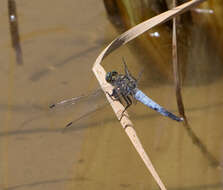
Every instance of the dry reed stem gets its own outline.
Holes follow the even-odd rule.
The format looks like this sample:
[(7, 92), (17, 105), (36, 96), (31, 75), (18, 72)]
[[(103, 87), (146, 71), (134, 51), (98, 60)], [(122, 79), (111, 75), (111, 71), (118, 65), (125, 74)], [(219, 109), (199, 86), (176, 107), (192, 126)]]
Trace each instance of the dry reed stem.
[(18, 22), (18, 18), (16, 8), (16, 1), (14, 0), (8, 0), (8, 12), (10, 28), (11, 38), (12, 43), (12, 47), (14, 48), (16, 56), (16, 60), (17, 64), (22, 65), (23, 63), (22, 49), (21, 48), (19, 32)]
[[(173, 66), (174, 80), (175, 86), (175, 90), (177, 102), (178, 109), (180, 116), (184, 118), (184, 124), (187, 125), (188, 123), (187, 119), (185, 114), (183, 101), (181, 91), (181, 85), (180, 68), (179, 70), (180, 64), (178, 59), (177, 44), (177, 17), (173, 18), (173, 26), (172, 43), (172, 52)], [(176, 7), (176, 0), (173, 0), (173, 7)]]
[[(113, 88), (112, 85), (108, 84), (105, 79), (106, 73), (104, 69), (100, 64), (104, 58), (116, 49), (130, 41), (150, 29), (154, 27), (171, 19), (177, 15), (179, 15), (200, 3), (206, 0), (192, 0), (177, 7), (172, 9), (152, 18), (141, 23), (130, 29), (116, 38), (100, 53), (95, 62), (92, 69), (100, 85), (104, 92), (117, 117), (120, 118), (121, 114), (124, 109), (123, 105), (117, 101), (113, 101), (107, 94), (106, 92), (111, 93)], [(129, 118), (127, 113), (125, 111), (125, 115), (120, 122), (128, 136), (150, 172), (161, 189), (161, 190), (165, 190), (166, 188), (157, 173), (143, 147), (133, 127), (133, 125)]]
[[(180, 65), (178, 57), (177, 48), (177, 17), (173, 18), (173, 32), (172, 36), (173, 40), (172, 41), (172, 51), (173, 67), (174, 79), (176, 94), (177, 103), (178, 109), (180, 116), (184, 118), (184, 126), (188, 135), (192, 140), (192, 141), (199, 149), (204, 155), (208, 160), (212, 167), (222, 168), (218, 160), (209, 152), (207, 148), (192, 130), (189, 124), (185, 114), (183, 101), (181, 91), (181, 82), (180, 69)], [(176, 0), (173, 0), (173, 7), (176, 7), (176, 3), (177, 4)]]

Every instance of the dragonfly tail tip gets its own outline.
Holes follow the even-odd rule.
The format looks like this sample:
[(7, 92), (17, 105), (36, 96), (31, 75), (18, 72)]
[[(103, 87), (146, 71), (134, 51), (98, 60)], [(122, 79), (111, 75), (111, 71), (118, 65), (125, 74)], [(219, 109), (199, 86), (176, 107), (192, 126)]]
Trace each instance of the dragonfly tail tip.
[(51, 109), (55, 107), (55, 104), (53, 104), (48, 107), (51, 108)]
[(65, 127), (66, 128), (70, 127), (71, 126), (73, 122), (68, 123)]

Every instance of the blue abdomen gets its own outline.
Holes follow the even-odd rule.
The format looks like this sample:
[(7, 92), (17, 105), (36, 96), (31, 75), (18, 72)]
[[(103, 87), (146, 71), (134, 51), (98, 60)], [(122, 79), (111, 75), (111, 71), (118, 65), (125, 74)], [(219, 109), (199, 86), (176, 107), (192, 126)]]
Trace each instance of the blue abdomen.
[(135, 94), (134, 97), (134, 98), (142, 103), (147, 106), (158, 112), (163, 115), (169, 117), (174, 120), (179, 121), (183, 121), (183, 118), (178, 117), (165, 109), (161, 106), (155, 102), (143, 93), (141, 90), (137, 89)]

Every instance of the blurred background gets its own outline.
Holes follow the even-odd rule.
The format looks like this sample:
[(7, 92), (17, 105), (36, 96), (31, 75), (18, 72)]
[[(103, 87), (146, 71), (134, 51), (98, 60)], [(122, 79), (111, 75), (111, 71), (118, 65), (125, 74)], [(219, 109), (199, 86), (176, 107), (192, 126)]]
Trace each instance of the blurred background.
[[(159, 189), (154, 180), (144, 165), (109, 106), (104, 107), (92, 113), (89, 117), (85, 117), (77, 122), (70, 128), (64, 131), (65, 125), (104, 99), (83, 102), (79, 107), (69, 106), (53, 111), (48, 108), (50, 104), (72, 97), (90, 93), (99, 87), (91, 69), (98, 54), (116, 37), (124, 31), (143, 21), (169, 9), (172, 7), (170, 0), (142, 0), (138, 1), (128, 0), (118, 0), (53, 1), (1, 0), (0, 5), (0, 53), (0, 82), (1, 86), (0, 105), (0, 190), (40, 190), (47, 189), (61, 190), (132, 189)], [(223, 112), (223, 71), (222, 54), (223, 36), (222, 27), (223, 6), (221, 1), (209, 0), (180, 17), (178, 21), (179, 61), (181, 66), (182, 84), (182, 93), (187, 117), (191, 128), (186, 128), (181, 124), (164, 117), (140, 104), (134, 105), (129, 109), (129, 113), (144, 147), (151, 159), (159, 175), (168, 189), (180, 189), (184, 190), (195, 189), (222, 189), (223, 184), (222, 179), (223, 138), (222, 134)], [(136, 77), (143, 68), (143, 73), (139, 86), (148, 96), (177, 115), (177, 109), (172, 69), (172, 25), (170, 21), (149, 31), (127, 45), (118, 49), (104, 60), (103, 65), (107, 71), (111, 70), (124, 71), (120, 60), (124, 57), (132, 74)], [(198, 143), (192, 136), (199, 138)]]

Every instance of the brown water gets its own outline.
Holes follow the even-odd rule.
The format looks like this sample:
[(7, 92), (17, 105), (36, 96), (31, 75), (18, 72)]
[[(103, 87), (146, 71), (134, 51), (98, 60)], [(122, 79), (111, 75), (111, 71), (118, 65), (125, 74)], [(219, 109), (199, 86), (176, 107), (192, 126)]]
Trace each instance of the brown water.
[[(114, 37), (118, 35), (107, 19), (102, 2), (98, 0), (76, 1), (51, 1), (17, 1), (17, 10), (19, 18), (20, 37), (23, 54), (23, 65), (17, 65), (14, 52), (11, 46), (8, 18), (7, 1), (1, 1), (0, 6), (1, 36), (0, 77), (1, 85), (0, 108), (0, 189), (18, 190), (39, 189), (69, 190), (104, 189), (108, 190), (119, 189), (159, 189), (135, 151), (109, 106), (91, 115), (89, 119), (82, 120), (69, 130), (62, 134), (63, 126), (73, 118), (72, 108), (55, 113), (49, 111), (48, 104), (90, 91), (98, 87), (97, 82), (91, 70), (94, 61), (99, 53)], [(222, 148), (223, 97), (222, 78), (223, 66), (219, 59), (204, 53), (204, 49), (198, 45), (193, 47), (196, 52), (202, 50), (198, 58), (196, 53), (190, 55), (191, 63), (198, 63), (194, 66), (189, 64), (186, 80), (182, 93), (189, 122), (194, 134), (198, 137), (205, 147), (208, 153), (201, 152), (201, 146), (193, 142), (190, 133), (183, 125), (163, 117), (139, 104), (130, 108), (130, 115), (140, 138), (156, 169), (168, 189), (181, 189), (185, 190), (194, 189), (223, 189), (221, 164), (223, 155)], [(167, 82), (157, 74), (155, 79), (146, 73), (152, 72), (149, 66), (143, 66), (146, 68), (141, 83), (143, 90), (151, 97), (170, 110), (176, 112), (174, 85)], [(135, 75), (142, 69), (142, 64), (127, 46), (117, 51), (105, 60), (106, 70), (113, 69), (121, 70), (119, 64), (123, 55), (126, 59), (130, 69)], [(194, 39), (203, 43), (203, 39), (198, 37)]]

